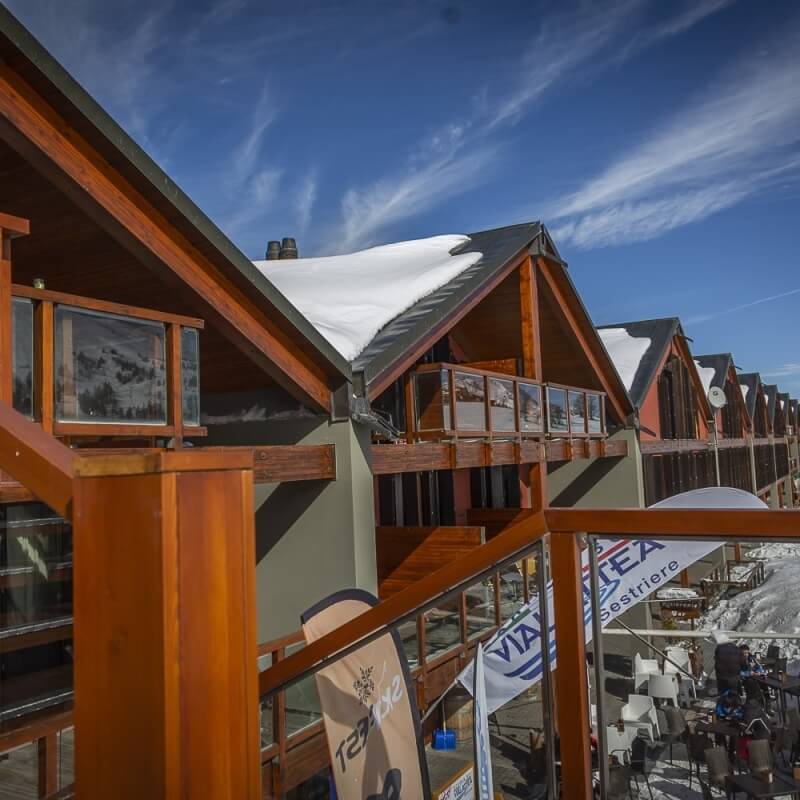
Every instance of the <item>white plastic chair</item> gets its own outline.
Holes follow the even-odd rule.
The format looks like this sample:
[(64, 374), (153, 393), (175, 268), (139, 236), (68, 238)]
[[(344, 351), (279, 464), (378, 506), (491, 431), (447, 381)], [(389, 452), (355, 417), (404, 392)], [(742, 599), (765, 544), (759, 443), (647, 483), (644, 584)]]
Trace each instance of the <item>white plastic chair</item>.
[(678, 680), (679, 697), (682, 705), (689, 706), (692, 699), (697, 700), (696, 684), (691, 675), (691, 666), (688, 651), (679, 647), (670, 647), (665, 651), (670, 661), (664, 661), (664, 674), (675, 675)]
[(669, 662), (671, 661), (687, 673), (691, 674), (691, 662), (688, 650), (682, 647), (676, 646), (670, 646), (664, 651), (670, 661), (665, 661), (665, 673), (668, 668), (675, 671), (675, 667)]
[(633, 667), (634, 691), (638, 691), (641, 685), (647, 682), (650, 675), (659, 673), (659, 668), (657, 660), (653, 659), (643, 659), (638, 652), (634, 655)]
[(619, 732), (616, 725), (606, 726), (606, 744), (607, 754), (617, 753), (620, 751), (625, 751), (630, 752), (631, 744), (637, 734), (637, 730), (626, 726), (624, 732)]
[(677, 679), (674, 675), (669, 674), (665, 675), (657, 674), (650, 674), (648, 680), (648, 694), (651, 698), (663, 700), (672, 702), (675, 707), (679, 707)]
[(654, 702), (652, 697), (636, 694), (628, 696), (628, 702), (621, 708), (621, 716), (626, 726), (636, 729), (640, 728), (646, 731), (650, 740), (654, 742), (660, 738), (660, 731)]

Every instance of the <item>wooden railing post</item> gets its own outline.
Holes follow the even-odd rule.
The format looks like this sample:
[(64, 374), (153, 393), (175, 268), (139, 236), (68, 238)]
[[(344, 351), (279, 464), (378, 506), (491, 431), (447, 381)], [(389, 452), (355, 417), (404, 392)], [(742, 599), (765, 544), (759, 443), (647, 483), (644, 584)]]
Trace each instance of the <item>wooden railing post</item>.
[(73, 502), (74, 554), (76, 789), (82, 800), (139, 800), (146, 797), (162, 800), (255, 800), (260, 797), (260, 744), (255, 605), (254, 527), (251, 458), (248, 453), (183, 451), (76, 459)]
[(555, 637), (557, 643), (556, 696), (555, 701), (562, 766), (562, 799), (567, 800), (588, 800), (592, 793), (591, 750), (589, 731), (590, 722), (587, 678), (580, 536), (571, 532), (552, 532), (550, 545), (552, 578), (554, 587)]

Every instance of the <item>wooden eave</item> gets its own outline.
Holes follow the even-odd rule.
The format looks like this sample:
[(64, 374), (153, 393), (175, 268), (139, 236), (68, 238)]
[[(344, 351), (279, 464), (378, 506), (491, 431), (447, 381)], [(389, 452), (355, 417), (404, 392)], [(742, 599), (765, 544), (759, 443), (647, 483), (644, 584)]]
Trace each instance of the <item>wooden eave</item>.
[(616, 417), (623, 423), (635, 412), (628, 393), (606, 351), (588, 312), (568, 274), (565, 263), (557, 256), (541, 255), (536, 260), (539, 273), (556, 300), (571, 332), (601, 383)]
[(351, 377), (349, 365), (166, 176), (88, 96), (4, 8), (0, 9), (0, 136), (142, 262), (164, 279), (191, 297), (196, 314), (205, 318), (296, 398), (314, 408), (332, 411), (331, 392)]
[(734, 364), (730, 363), (726, 375), (726, 383), (731, 383), (735, 390), (733, 394), (736, 399), (736, 403), (739, 415), (743, 425), (744, 432), (752, 432), (752, 422), (749, 417), (745, 401), (743, 396)]
[(696, 396), (699, 398), (699, 409), (702, 415), (704, 426), (708, 429), (708, 421), (713, 415), (707, 399), (701, 379), (687, 342), (685, 335), (680, 329), (674, 337), (677, 348), (683, 359), (687, 364)]

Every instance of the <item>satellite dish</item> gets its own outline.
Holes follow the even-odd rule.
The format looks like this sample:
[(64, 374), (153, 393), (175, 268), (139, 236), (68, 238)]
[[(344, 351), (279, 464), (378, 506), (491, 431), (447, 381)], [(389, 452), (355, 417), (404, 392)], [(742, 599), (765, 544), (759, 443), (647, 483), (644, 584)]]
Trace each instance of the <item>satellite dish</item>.
[(707, 398), (710, 406), (716, 410), (723, 408), (727, 403), (727, 399), (724, 391), (718, 387), (710, 387)]

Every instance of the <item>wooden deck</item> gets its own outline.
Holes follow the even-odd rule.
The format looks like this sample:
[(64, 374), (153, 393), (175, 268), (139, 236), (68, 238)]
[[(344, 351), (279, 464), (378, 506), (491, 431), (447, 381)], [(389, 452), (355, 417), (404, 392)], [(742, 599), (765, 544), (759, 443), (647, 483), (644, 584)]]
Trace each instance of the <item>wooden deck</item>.
[[(0, 757), (0, 800), (38, 800), (37, 786), (38, 767), (36, 744), (31, 743), (8, 753), (6, 758)], [(73, 759), (74, 755), (73, 742), (73, 728), (64, 731), (59, 737), (58, 768), (58, 787), (67, 786), (73, 782)]]

